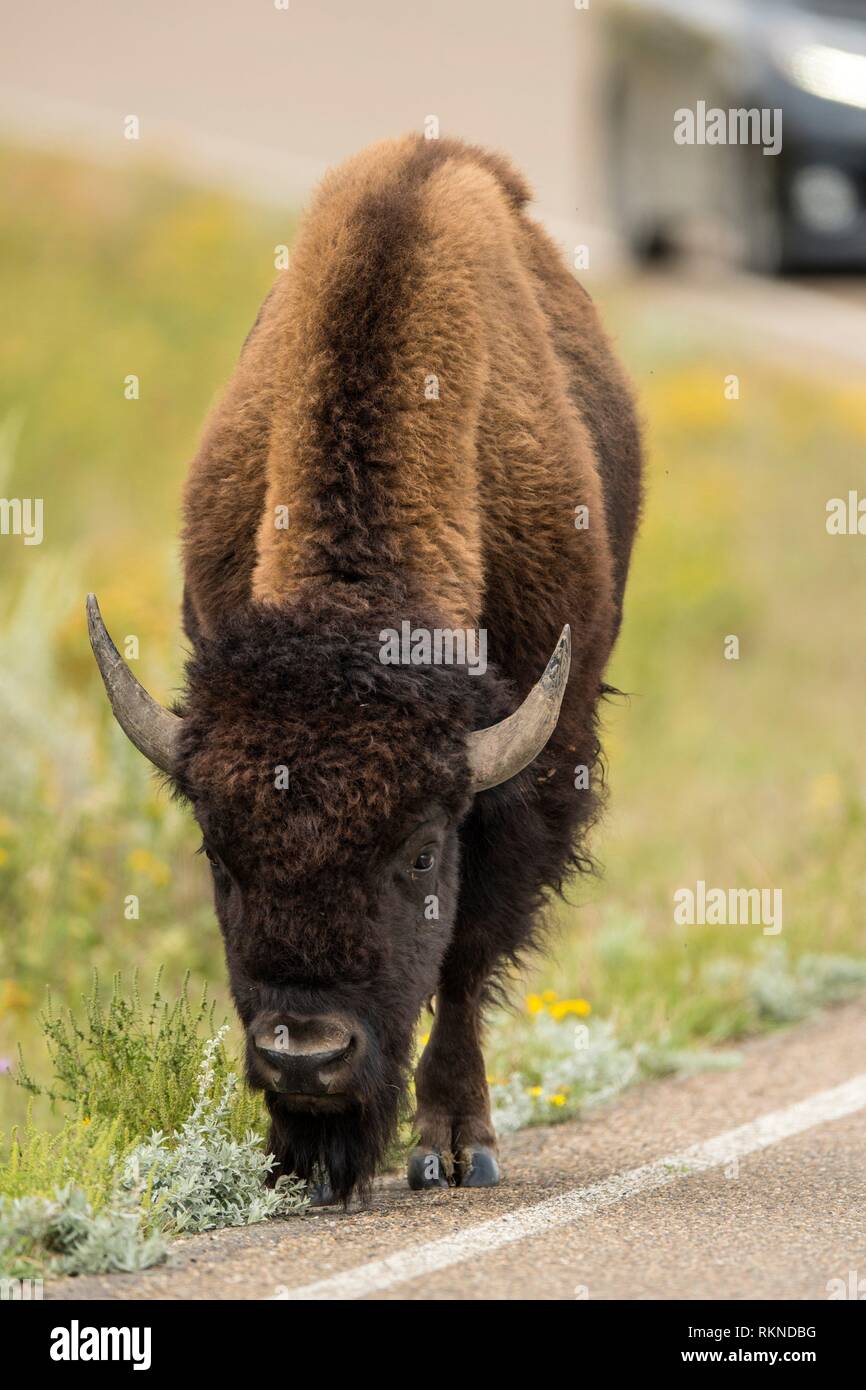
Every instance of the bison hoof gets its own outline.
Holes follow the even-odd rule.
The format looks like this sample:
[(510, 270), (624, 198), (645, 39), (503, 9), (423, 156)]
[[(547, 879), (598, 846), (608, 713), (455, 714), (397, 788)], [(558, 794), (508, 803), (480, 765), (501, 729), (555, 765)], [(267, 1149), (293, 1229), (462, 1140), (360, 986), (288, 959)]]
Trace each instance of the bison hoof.
[(408, 1163), (408, 1181), (411, 1189), (417, 1191), (449, 1187), (449, 1182), (441, 1154), (418, 1146), (411, 1154)]
[(462, 1187), (474, 1188), (498, 1186), (500, 1178), (500, 1171), (497, 1159), (493, 1151), (488, 1148), (483, 1147), (466, 1151), (460, 1155), (456, 1169), (458, 1184)]
[(309, 1201), (310, 1207), (319, 1207), (333, 1205), (336, 1201), (329, 1183), (326, 1182), (318, 1184), (312, 1185), (307, 1189), (307, 1194)]

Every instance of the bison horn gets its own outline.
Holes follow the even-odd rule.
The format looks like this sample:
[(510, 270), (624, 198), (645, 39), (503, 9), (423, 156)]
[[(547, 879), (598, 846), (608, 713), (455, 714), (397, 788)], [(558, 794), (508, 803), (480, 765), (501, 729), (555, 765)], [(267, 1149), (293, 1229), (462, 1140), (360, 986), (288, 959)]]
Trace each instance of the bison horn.
[(164, 708), (153, 699), (132, 673), (119, 653), (104, 624), (95, 595), (88, 594), (86, 604), (90, 643), (104, 683), (114, 717), (134, 746), (160, 770), (171, 773), (175, 765), (177, 740), (183, 719)]
[(550, 660), (541, 678), (515, 712), (495, 725), (470, 734), (468, 740), (468, 754), (474, 792), (478, 792), (495, 786), (514, 776), (530, 763), (543, 749), (556, 725), (569, 673), (571, 654), (570, 626), (565, 625)]

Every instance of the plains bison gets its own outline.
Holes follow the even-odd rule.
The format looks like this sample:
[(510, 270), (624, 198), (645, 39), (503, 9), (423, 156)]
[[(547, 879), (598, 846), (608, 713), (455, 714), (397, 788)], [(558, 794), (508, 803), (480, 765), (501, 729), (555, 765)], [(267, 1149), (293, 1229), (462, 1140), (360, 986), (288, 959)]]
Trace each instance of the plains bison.
[(372, 147), (325, 177), (302, 226), (290, 260), (263, 304), (226, 393), (212, 415), (185, 487), (184, 624), (192, 647), (181, 704), (171, 713), (149, 698), (113, 647), (93, 596), (88, 601), (91, 640), (117, 721), (192, 807), (209, 857), (234, 1000), (246, 1031), (249, 1082), (265, 1091), (278, 1170), (328, 1184), (339, 1200), (366, 1189), (393, 1136), (407, 1090), (419, 1011), (435, 995), (435, 1022), (416, 1074), (418, 1146), (408, 1164), (412, 1187), (495, 1184), (499, 1175), (481, 1043), (481, 1014), (511, 966), (537, 938), (544, 898), (588, 862), (584, 835), (598, 802), (597, 702), (618, 623), (640, 497), (640, 444), (630, 391), (588, 297), (527, 209), (528, 187), (504, 159), (456, 141), (410, 137)]

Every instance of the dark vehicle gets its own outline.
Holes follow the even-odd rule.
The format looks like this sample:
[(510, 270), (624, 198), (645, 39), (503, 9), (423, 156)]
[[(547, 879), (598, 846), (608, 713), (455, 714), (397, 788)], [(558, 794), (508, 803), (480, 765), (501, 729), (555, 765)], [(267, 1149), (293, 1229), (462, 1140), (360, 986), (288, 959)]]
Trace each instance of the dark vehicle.
[(695, 247), (703, 254), (729, 257), (751, 269), (774, 274), (786, 270), (866, 267), (866, 0), (662, 0), (625, 0), (612, 9), (607, 27), (609, 59), (608, 118), (614, 202), (621, 231), (640, 260)]

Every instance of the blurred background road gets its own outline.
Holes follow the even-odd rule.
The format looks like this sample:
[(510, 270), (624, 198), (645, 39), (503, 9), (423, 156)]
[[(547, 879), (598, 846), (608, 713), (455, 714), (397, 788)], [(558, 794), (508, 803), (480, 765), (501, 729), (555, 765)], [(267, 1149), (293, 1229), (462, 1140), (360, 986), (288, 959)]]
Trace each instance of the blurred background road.
[[(703, 323), (738, 312), (757, 327), (766, 324), (768, 350), (831, 352), (861, 367), (866, 353), (866, 96), (866, 9), (856, 0), (615, 0), (583, 10), (566, 0), (537, 5), (525, 0), (442, 0), (429, 15), (420, 3), (289, 0), (248, 5), (229, 0), (123, 6), (104, 0), (53, 9), (49, 18), (13, 0), (4, 0), (0, 80), (0, 128), (18, 140), (129, 164), (169, 163), (192, 179), (284, 207), (300, 207), (324, 170), (366, 144), (438, 120), (441, 131), (504, 150), (527, 172), (537, 193), (537, 211), (571, 258), (579, 246), (589, 250), (580, 272), (589, 283), (630, 256), (641, 266), (652, 264), (659, 293), (694, 291), (693, 312)], [(763, 157), (760, 150), (675, 145), (672, 112), (701, 100), (708, 106), (785, 107), (785, 137), (781, 157)], [(732, 276), (736, 268), (769, 273), (796, 268), (799, 289), (772, 279), (759, 293), (753, 280)], [(127, 115), (140, 119), (140, 140), (122, 138)], [(675, 251), (683, 258), (672, 280), (668, 261)]]
[(267, 0), (251, 5), (234, 0), (191, 0), (180, 7), (163, 0), (130, 7), (98, 0), (53, 10), (49, 23), (25, 6), (5, 0), (4, 42), (0, 62), (3, 120), (26, 138), (98, 149), (106, 155), (136, 157), (122, 141), (122, 118), (135, 112), (142, 123), (141, 152), (159, 150), (200, 179), (223, 180), (281, 205), (297, 206), (327, 167), (371, 142), (423, 127), (426, 117), (438, 117), (442, 132), (506, 150), (533, 180), (540, 206), (553, 218), (588, 223), (599, 217), (599, 192), (592, 134), (581, 122), (593, 108), (591, 89), (596, 78), (594, 17), (566, 3), (532, 4), (522, 0), (439, 0), (434, 8), (385, 0), (292, 0), (284, 10)]

